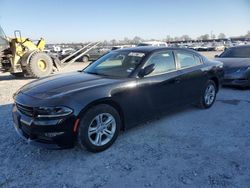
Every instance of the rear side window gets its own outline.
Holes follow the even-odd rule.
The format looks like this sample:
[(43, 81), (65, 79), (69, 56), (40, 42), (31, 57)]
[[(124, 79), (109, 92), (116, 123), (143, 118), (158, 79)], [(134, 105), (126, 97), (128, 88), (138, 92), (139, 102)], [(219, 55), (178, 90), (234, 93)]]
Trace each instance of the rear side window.
[(184, 52), (176, 52), (176, 54), (178, 61), (180, 65), (180, 68), (185, 68), (190, 67), (201, 64), (201, 61), (199, 57), (190, 53)]
[(152, 64), (156, 65), (153, 67), (155, 68), (154, 71), (148, 76), (155, 75), (171, 71), (176, 70), (176, 65), (174, 59), (173, 53), (170, 51), (165, 51), (163, 52), (157, 52), (152, 55), (149, 59), (144, 66), (145, 67)]

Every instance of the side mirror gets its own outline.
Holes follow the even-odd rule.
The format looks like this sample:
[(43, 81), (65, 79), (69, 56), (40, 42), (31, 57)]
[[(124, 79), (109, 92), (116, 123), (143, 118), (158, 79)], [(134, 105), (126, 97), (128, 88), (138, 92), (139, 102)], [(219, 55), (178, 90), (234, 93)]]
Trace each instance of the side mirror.
[(138, 75), (141, 79), (143, 77), (147, 75), (148, 75), (154, 71), (155, 70), (154, 66), (156, 65), (154, 64), (152, 64), (145, 67), (146, 68), (141, 69)]
[(217, 58), (219, 58), (219, 55), (215, 55), (214, 57)]

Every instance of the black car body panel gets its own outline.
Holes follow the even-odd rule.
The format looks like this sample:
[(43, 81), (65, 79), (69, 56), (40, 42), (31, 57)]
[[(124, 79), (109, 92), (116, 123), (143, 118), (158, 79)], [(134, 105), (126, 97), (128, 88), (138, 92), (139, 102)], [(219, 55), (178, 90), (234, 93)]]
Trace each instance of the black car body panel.
[[(54, 144), (57, 148), (70, 147), (74, 145), (76, 138), (77, 132), (74, 127), (79, 117), (88, 109), (95, 104), (106, 103), (111, 105), (116, 108), (120, 115), (122, 120), (124, 129), (131, 127), (155, 115), (167, 110), (186, 104), (190, 104), (199, 100), (202, 92), (206, 83), (210, 79), (214, 79), (219, 90), (223, 75), (222, 63), (215, 61), (211, 61), (191, 50), (181, 50), (195, 55), (199, 57), (202, 63), (199, 65), (183, 69), (178, 69), (174, 71), (158, 75), (140, 78), (137, 75), (144, 64), (152, 54), (165, 50), (174, 52), (181, 49), (169, 48), (139, 47), (137, 48), (123, 49), (117, 51), (123, 51), (142, 52), (146, 54), (143, 60), (134, 72), (128, 78), (121, 78), (97, 75), (85, 73), (81, 71), (53, 76), (50, 76), (30, 83), (21, 88), (14, 96), (15, 103), (13, 107), (13, 118), (16, 125), (16, 129), (23, 134), (26, 139), (41, 143)], [(40, 119), (32, 115), (32, 110), (38, 107), (49, 106), (59, 106), (67, 107), (73, 110), (72, 114), (62, 118)], [(47, 133), (56, 133), (51, 135)]]

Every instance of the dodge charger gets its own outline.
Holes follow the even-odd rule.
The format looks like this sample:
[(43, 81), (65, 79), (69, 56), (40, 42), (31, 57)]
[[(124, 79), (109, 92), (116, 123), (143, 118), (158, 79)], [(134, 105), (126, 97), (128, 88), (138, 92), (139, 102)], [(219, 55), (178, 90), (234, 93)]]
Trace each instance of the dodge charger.
[(14, 102), (12, 111), (15, 128), (19, 135), (30, 143), (43, 146), (54, 149), (59, 148), (68, 148), (78, 145), (92, 152), (99, 152), (105, 150), (113, 144), (121, 130), (125, 130), (162, 113), (184, 105), (194, 104), (204, 109), (210, 108), (214, 104), (217, 93), (220, 87), (223, 74), (223, 63), (216, 61), (211, 61), (193, 50), (176, 48), (156, 47), (138, 47), (116, 50), (111, 52), (103, 56), (82, 70), (75, 72), (46, 77), (32, 82), (24, 86), (14, 94)]

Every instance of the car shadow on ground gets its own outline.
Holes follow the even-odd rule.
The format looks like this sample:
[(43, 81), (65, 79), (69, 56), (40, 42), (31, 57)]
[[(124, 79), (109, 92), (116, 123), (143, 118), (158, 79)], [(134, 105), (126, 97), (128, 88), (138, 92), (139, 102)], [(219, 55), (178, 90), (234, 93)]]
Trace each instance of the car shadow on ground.
[(178, 115), (178, 116), (185, 113), (197, 110), (203, 110), (194, 105), (188, 105), (184, 106), (181, 106), (175, 109), (171, 109), (171, 110), (160, 113), (157, 115), (150, 118), (151, 119), (144, 120), (133, 127), (120, 132), (120, 134), (118, 138), (119, 140), (119, 137), (129, 135), (127, 134), (132, 134), (135, 132), (139, 132), (143, 130), (144, 129), (150, 129), (150, 127), (155, 126), (157, 126), (157, 123), (161, 121), (163, 121), (167, 119), (170, 119)]
[(237, 90), (242, 90), (242, 91), (246, 90), (250, 90), (250, 86), (245, 87), (235, 86), (223, 86), (224, 89), (228, 89)]
[(35, 78), (21, 77), (16, 77), (10, 74), (3, 74), (5, 75), (0, 75), (0, 81), (9, 80), (30, 80)]

